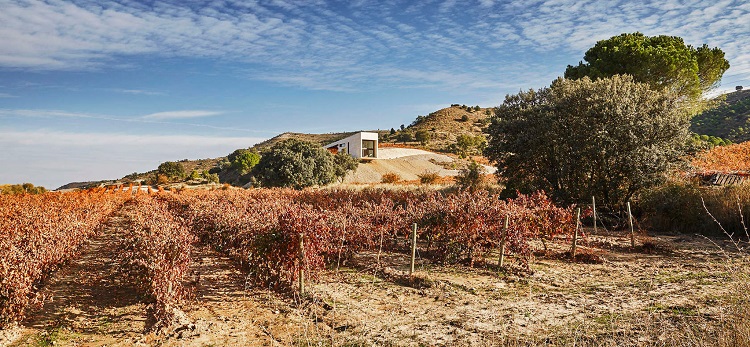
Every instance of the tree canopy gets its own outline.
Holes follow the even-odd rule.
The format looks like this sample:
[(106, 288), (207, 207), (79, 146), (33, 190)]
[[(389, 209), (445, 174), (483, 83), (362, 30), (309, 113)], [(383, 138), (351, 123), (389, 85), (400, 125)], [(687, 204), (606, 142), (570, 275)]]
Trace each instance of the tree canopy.
[(676, 93), (692, 103), (701, 99), (702, 95), (717, 86), (723, 74), (730, 67), (729, 63), (724, 57), (724, 52), (718, 48), (710, 48), (705, 44), (697, 48), (685, 44), (682, 38), (675, 36), (667, 36), (663, 35), (650, 37), (638, 32), (623, 34), (599, 41), (584, 54), (584, 61), (575, 66), (568, 66), (565, 72), (565, 77), (571, 79), (587, 77), (595, 79), (627, 74), (632, 76), (636, 81), (646, 83), (656, 89), (666, 88), (670, 91)]
[(263, 153), (259, 162), (253, 169), (253, 175), (263, 187), (289, 187), (297, 189), (318, 185), (320, 186), (332, 183), (342, 171), (337, 169), (336, 161), (331, 153), (317, 144), (295, 139), (288, 139), (278, 143)]
[(247, 174), (253, 167), (259, 163), (261, 157), (256, 150), (246, 149), (239, 149), (231, 153), (227, 158), (231, 164), (231, 167), (237, 170), (242, 175)]
[(682, 147), (687, 139), (689, 118), (683, 109), (675, 106), (677, 97), (665, 90), (653, 90), (647, 84), (635, 82), (632, 76), (616, 76), (591, 81), (587, 76), (579, 80), (557, 79), (550, 87), (507, 96), (502, 106), (498, 108), (488, 129), (489, 141), (485, 154), (497, 164), (499, 177), (504, 178), (508, 192), (520, 191), (526, 193), (541, 190), (551, 191), (558, 200), (569, 202), (589, 201), (592, 195), (607, 204), (624, 203), (635, 194), (660, 182), (669, 166), (679, 160)]
[(166, 161), (168, 162), (161, 163), (158, 167), (157, 171), (157, 175), (162, 175), (166, 177), (170, 180), (179, 180), (185, 178), (186, 174), (185, 170), (182, 164), (177, 162)]

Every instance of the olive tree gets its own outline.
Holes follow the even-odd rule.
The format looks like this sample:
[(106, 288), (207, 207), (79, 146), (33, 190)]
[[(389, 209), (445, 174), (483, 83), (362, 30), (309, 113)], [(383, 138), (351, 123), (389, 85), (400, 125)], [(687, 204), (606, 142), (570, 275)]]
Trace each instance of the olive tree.
[(334, 155), (317, 144), (295, 139), (287, 139), (274, 145), (268, 150), (263, 152), (259, 162), (252, 171), (254, 177), (262, 186), (271, 187), (288, 187), (299, 189), (316, 185), (320, 186), (332, 183), (341, 172), (337, 172)]
[(648, 84), (635, 82), (631, 76), (616, 76), (591, 81), (587, 76), (579, 80), (557, 79), (550, 87), (507, 96), (503, 104), (497, 110), (488, 129), (489, 141), (485, 154), (497, 163), (498, 173), (510, 192), (517, 190), (526, 193), (541, 189), (549, 191), (559, 200), (568, 202), (587, 201), (593, 196), (607, 204), (623, 203), (639, 192), (660, 183), (669, 167), (680, 159), (682, 147), (688, 136), (689, 117), (684, 109), (676, 106), (678, 97), (668, 91), (651, 89)]

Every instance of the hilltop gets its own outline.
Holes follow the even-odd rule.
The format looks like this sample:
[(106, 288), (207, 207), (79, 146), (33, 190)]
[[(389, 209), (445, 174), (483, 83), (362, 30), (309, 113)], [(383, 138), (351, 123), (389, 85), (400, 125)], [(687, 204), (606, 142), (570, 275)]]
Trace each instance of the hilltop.
[(724, 138), (736, 143), (750, 140), (750, 90), (740, 90), (725, 95), (726, 101), (720, 101), (718, 106), (702, 113), (692, 119), (691, 124), (691, 131), (701, 135), (706, 135)]
[(402, 142), (397, 138), (400, 133), (407, 132), (413, 135), (421, 131), (425, 131), (429, 133), (431, 138), (424, 146), (412, 140), (414, 146), (433, 151), (444, 152), (452, 152), (451, 145), (456, 143), (458, 136), (463, 135), (467, 135), (476, 136), (483, 135), (483, 131), (489, 123), (489, 119), (493, 113), (492, 108), (481, 108), (478, 106), (473, 107), (454, 104), (450, 107), (438, 110), (425, 116), (418, 116), (409, 126), (390, 134), (381, 142), (390, 143)]

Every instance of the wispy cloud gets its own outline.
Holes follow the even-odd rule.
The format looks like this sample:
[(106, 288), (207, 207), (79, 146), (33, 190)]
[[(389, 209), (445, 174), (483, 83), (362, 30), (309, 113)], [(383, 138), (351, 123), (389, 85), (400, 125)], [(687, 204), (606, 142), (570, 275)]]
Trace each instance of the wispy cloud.
[[(534, 83), (527, 87), (538, 87), (582, 58), (584, 51), (598, 40), (625, 32), (641, 31), (649, 35), (680, 35), (693, 45), (705, 43), (723, 48), (732, 64), (731, 72), (750, 76), (750, 62), (744, 52), (750, 44), (750, 33), (744, 23), (750, 23), (750, 4), (734, 0), (704, 1), (652, 0), (634, 2), (626, 0), (533, 0), (521, 2), (482, 0), (468, 2), (471, 6), (452, 0), (416, 2), (405, 0), (374, 2), (285, 1), (155, 2), (149, 6), (129, 1), (61, 1), (5, 0), (0, 17), (0, 66), (11, 68), (59, 70), (100, 69), (114, 63), (121, 63), (120, 57), (139, 55), (158, 57), (201, 57), (242, 64), (247, 76), (310, 89), (345, 91), (392, 87), (394, 83), (406, 85), (424, 85), (449, 91), (456, 87), (455, 75), (471, 76), (472, 84), (463, 86), (477, 91), (494, 89), (521, 74)], [(381, 73), (398, 69), (413, 72), (395, 76)], [(537, 65), (533, 70), (524, 69), (525, 64)]]
[(165, 95), (165, 93), (156, 91), (137, 89), (109, 89), (112, 91), (119, 93), (137, 95), (157, 96), (161, 96)]
[[(144, 116), (139, 116), (130, 118), (118, 117), (110, 115), (82, 113), (57, 110), (31, 109), (0, 109), (0, 117), (44, 118), (77, 118), (116, 122), (133, 123), (159, 124), (170, 125), (177, 125), (218, 130), (224, 130), (236, 132), (242, 132), (266, 134), (277, 134), (281, 131), (270, 129), (265, 130), (251, 129), (234, 126), (221, 126), (206, 124), (181, 122), (170, 120), (175, 118), (144, 118)], [(198, 111), (201, 112), (213, 112), (211, 111)]]
[(18, 96), (6, 93), (0, 93), (0, 98), (17, 98)]
[(141, 119), (154, 120), (186, 119), (209, 117), (215, 116), (223, 114), (223, 112), (216, 111), (196, 110), (182, 110), (180, 111), (170, 111), (154, 113), (142, 116)]

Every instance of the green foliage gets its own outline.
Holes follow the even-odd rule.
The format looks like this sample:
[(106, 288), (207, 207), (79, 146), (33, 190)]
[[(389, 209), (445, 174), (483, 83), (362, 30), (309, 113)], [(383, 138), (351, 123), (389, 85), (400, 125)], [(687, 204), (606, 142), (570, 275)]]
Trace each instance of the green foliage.
[(396, 141), (405, 143), (408, 142), (414, 141), (414, 137), (412, 133), (407, 131), (400, 131), (396, 137)]
[(697, 133), (709, 135), (728, 139), (736, 143), (750, 140), (750, 91), (741, 91), (728, 94), (726, 102), (720, 102), (716, 107), (709, 109), (691, 119), (691, 130)]
[(357, 169), (359, 162), (355, 158), (348, 154), (343, 152), (338, 152), (334, 157), (334, 164), (335, 176), (339, 178), (342, 182), (346, 175), (349, 171), (353, 171)]
[(467, 190), (471, 192), (474, 192), (484, 187), (485, 184), (484, 179), (484, 175), (486, 171), (484, 167), (480, 164), (473, 160), (472, 160), (466, 168), (460, 170), (459, 174), (456, 178), (456, 184), (463, 190)]
[(157, 177), (162, 174), (168, 180), (173, 182), (182, 180), (185, 178), (186, 174), (185, 170), (182, 164), (178, 162), (172, 162), (168, 161), (159, 165), (157, 172)]
[(594, 81), (586, 77), (579, 80), (557, 79), (551, 87), (507, 96), (505, 102), (498, 109), (488, 129), (490, 140), (485, 154), (497, 163), (498, 175), (506, 180), (506, 190), (526, 192), (541, 190), (552, 192), (558, 200), (573, 202), (589, 201), (592, 195), (605, 204), (622, 204), (635, 194), (663, 182), (666, 170), (681, 159), (682, 149), (687, 140), (688, 117), (682, 108), (676, 107), (676, 97), (665, 91), (652, 90), (647, 84), (635, 82), (631, 76), (615, 76)]
[(459, 119), (463, 122), (468, 122), (469, 120), (469, 116), (465, 114)]
[(423, 145), (424, 145), (428, 144), (431, 139), (431, 133), (425, 130), (420, 130), (415, 133), (415, 139)]
[(30, 183), (24, 183), (22, 184), (0, 185), (0, 194), (4, 195), (25, 194), (42, 194), (47, 192), (46, 188), (42, 186), (35, 186)]
[(565, 78), (576, 79), (587, 77), (595, 79), (627, 74), (633, 76), (636, 81), (646, 83), (655, 89), (667, 88), (668, 90), (686, 98), (686, 101), (697, 102), (703, 94), (717, 86), (723, 74), (729, 67), (729, 63), (724, 57), (724, 52), (717, 48), (710, 48), (706, 45), (696, 48), (685, 44), (681, 37), (663, 35), (650, 37), (638, 32), (632, 34), (626, 33), (599, 41), (584, 54), (585, 63), (581, 61), (578, 66), (568, 66), (565, 72)]
[(463, 157), (474, 154), (481, 154), (485, 148), (487, 143), (486, 139), (483, 135), (479, 135), (473, 136), (469, 134), (462, 134), (457, 137), (456, 143), (454, 147), (454, 151)]
[(336, 178), (336, 172), (334, 160), (334, 155), (319, 145), (309, 142), (292, 139), (287, 139), (274, 145), (262, 155), (260, 161), (253, 169), (253, 175), (263, 187), (289, 187), (297, 189), (313, 186), (322, 186), (332, 183)]
[(231, 167), (236, 170), (242, 175), (249, 173), (255, 165), (259, 163), (261, 157), (256, 150), (252, 149), (239, 149), (230, 154), (227, 158)]
[(719, 146), (724, 146), (732, 144), (732, 141), (715, 136), (705, 135), (692, 134), (688, 142), (687, 147), (689, 153), (697, 153), (698, 151), (710, 149)]
[(393, 128), (391, 128), (389, 132), (389, 135), (393, 135), (396, 134), (396, 130)]
[(420, 174), (418, 175), (421, 184), (432, 184), (436, 182), (440, 179), (440, 175), (436, 172), (432, 171), (427, 171)]

